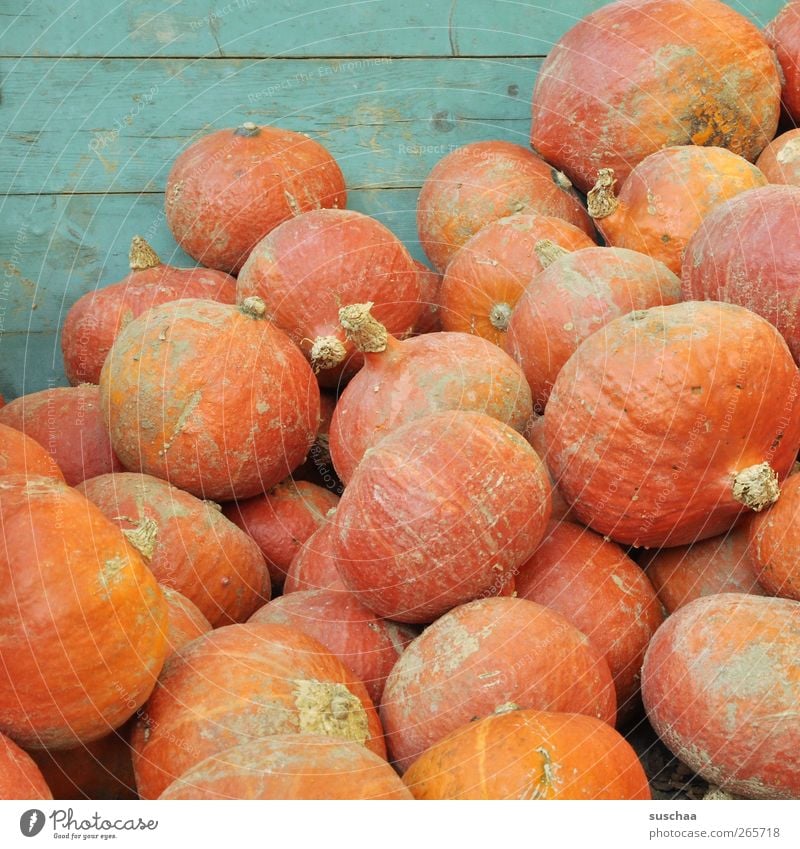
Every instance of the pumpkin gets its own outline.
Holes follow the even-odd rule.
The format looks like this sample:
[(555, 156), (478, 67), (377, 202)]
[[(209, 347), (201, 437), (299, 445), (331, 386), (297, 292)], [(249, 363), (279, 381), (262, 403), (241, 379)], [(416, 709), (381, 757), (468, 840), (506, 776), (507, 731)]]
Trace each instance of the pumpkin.
[(414, 333), (419, 334), (442, 331), (439, 299), (439, 294), (441, 287), (442, 275), (428, 268), (419, 261), (414, 260), (414, 265), (418, 272), (420, 291), (420, 298), (423, 308), (414, 328)]
[(592, 247), (564, 254), (536, 276), (520, 298), (509, 320), (504, 347), (522, 368), (531, 389), (535, 408), (543, 411), (558, 372), (582, 341), (609, 321), (634, 310), (680, 302), (680, 281), (666, 266), (644, 254), (622, 248), (604, 248)]
[(670, 616), (653, 638), (646, 654), (642, 676), (643, 699), (651, 725), (675, 755), (710, 783), (730, 793), (752, 798), (800, 798), (800, 725), (797, 721), (797, 706), (800, 699), (800, 667), (796, 661), (800, 650), (800, 606), (795, 601), (742, 594), (726, 593), (695, 599)]
[(75, 486), (90, 477), (123, 470), (121, 462), (112, 449), (110, 437), (102, 415), (98, 387), (85, 384), (77, 387), (53, 387), (16, 398), (0, 410), (0, 423), (20, 430), (40, 444), (48, 452), (69, 486)]
[(326, 523), (328, 511), (336, 509), (339, 499), (334, 493), (311, 483), (289, 479), (279, 484), (267, 493), (243, 501), (224, 504), (223, 514), (252, 538), (258, 546), (265, 559), (272, 584), (277, 587), (283, 586), (290, 563), (302, 545), (314, 531)]
[(613, 725), (617, 713), (613, 681), (605, 657), (561, 614), (522, 598), (488, 598), (461, 605), (438, 619), (408, 646), (391, 671), (382, 697), (381, 716), (390, 754), (402, 773), (425, 750), (469, 721), (486, 716), (511, 702), (523, 708), (588, 714)]
[(290, 564), (283, 588), (283, 595), (305, 590), (320, 589), (346, 591), (339, 575), (334, 549), (334, 540), (331, 524), (325, 524), (312, 534), (300, 548)]
[(3, 544), (0, 548), (0, 619), (4, 624), (0, 637), (0, 729), (26, 748), (67, 748), (95, 740), (122, 724), (148, 698), (167, 652), (165, 634), (167, 607), (156, 582), (137, 551), (127, 543), (119, 529), (82, 495), (59, 481), (8, 474), (0, 479), (0, 510)]
[(211, 624), (196, 605), (176, 590), (161, 583), (160, 588), (168, 606), (167, 631), (167, 642), (169, 655), (174, 653), (190, 642), (203, 634), (212, 630)]
[(748, 528), (753, 575), (769, 594), (800, 601), (800, 535), (796, 528), (796, 520), (800, 511), (800, 475), (795, 474), (790, 476), (783, 486), (780, 501), (767, 510), (753, 518)]
[(200, 138), (183, 151), (175, 161), (167, 179), (165, 202), (167, 224), (179, 245), (192, 257), (206, 266), (235, 274), (242, 266), (256, 243), (281, 223), (305, 212), (323, 207), (344, 207), (346, 203), (345, 181), (338, 164), (322, 145), (302, 133), (246, 122), (237, 128), (219, 130)]
[(688, 242), (708, 214), (726, 200), (747, 190), (767, 185), (767, 180), (756, 167), (740, 156), (720, 147), (698, 147), (689, 145), (666, 148), (649, 155), (633, 169), (617, 194), (615, 190), (616, 177), (613, 169), (600, 168), (597, 181), (588, 196), (589, 211), (603, 236), (610, 245), (639, 251), (661, 262), (676, 274), (680, 274), (683, 254)]
[(374, 704), (379, 704), (387, 676), (405, 647), (416, 635), (416, 631), (409, 627), (380, 618), (364, 607), (351, 594), (324, 590), (307, 590), (288, 594), (276, 599), (258, 610), (248, 621), (262, 623), (275, 623), (299, 630), (316, 639), (345, 664), (359, 681), (363, 682)]
[(158, 256), (142, 237), (134, 236), (131, 245), (129, 259), (131, 273), (120, 282), (87, 293), (77, 300), (68, 312), (63, 325), (61, 339), (65, 373), (72, 386), (82, 383), (98, 384), (103, 364), (119, 331), (131, 321), (154, 306), (183, 298), (207, 298), (230, 304), (236, 303), (236, 280), (223, 272), (201, 268), (180, 268), (162, 263)]
[(330, 424), (337, 401), (336, 397), (332, 392), (321, 390), (320, 395), (320, 424), (315, 441), (308, 453), (306, 461), (292, 472), (292, 480), (305, 480), (322, 487), (340, 496), (343, 486), (335, 473), (330, 456), (329, 445)]
[(330, 799), (369, 800), (412, 799), (411, 794), (388, 763), (377, 755), (358, 744), (321, 735), (304, 735), (282, 734), (256, 740), (224, 751), (192, 767), (165, 790), (159, 798), (163, 800), (188, 799), (224, 799), (309, 800)]
[(333, 523), (334, 553), (342, 582), (364, 605), (382, 617), (410, 623), (429, 623), (454, 607), (491, 590), (498, 577), (509, 574), (532, 554), (542, 537), (551, 511), (549, 480), (540, 459), (522, 436), (506, 425), (480, 413), (452, 411), (427, 415), (396, 429), (371, 449), (357, 468), (340, 501)]
[(538, 273), (563, 252), (589, 247), (595, 244), (583, 231), (560, 219), (530, 214), (519, 214), (490, 223), (471, 238), (452, 259), (445, 272), (440, 293), (443, 330), (477, 334), (502, 347), (511, 314), (527, 286)]
[(436, 164), (422, 185), (417, 206), (417, 225), (421, 244), (434, 267), (442, 273), (456, 253), (471, 237), (488, 224), (516, 213), (528, 213), (563, 219), (584, 231), (590, 237), (594, 235), (592, 223), (567, 177), (535, 154), (521, 146), (505, 141), (483, 141), (468, 144), (451, 151)]
[[(694, 599), (720, 593), (747, 593), (755, 595), (766, 595), (756, 576), (759, 571), (753, 561), (748, 538), (749, 521), (730, 530), (727, 534), (696, 542), (691, 545), (662, 549), (648, 553), (641, 562), (661, 602), (669, 613), (673, 613)], [(785, 486), (780, 503), (785, 495)]]
[(338, 311), (342, 305), (370, 300), (375, 304), (375, 316), (394, 334), (405, 335), (411, 332), (422, 312), (419, 274), (409, 253), (397, 237), (377, 220), (351, 210), (317, 210), (286, 222), (258, 243), (239, 274), (237, 288), (240, 301), (250, 296), (258, 296), (264, 300), (269, 318), (290, 336), (308, 358), (322, 385), (334, 388), (341, 379), (351, 376), (360, 366), (360, 358), (351, 356), (354, 350), (339, 324)]
[(797, 362), (800, 357), (800, 187), (772, 185), (738, 195), (711, 212), (687, 246), (682, 273), (682, 286), (684, 299), (724, 301), (745, 307), (764, 317), (780, 331)]
[[(770, 184), (777, 184), (800, 185), (800, 129), (792, 129), (780, 135), (775, 139), (764, 149), (756, 162), (757, 166)], [(797, 19), (800, 23), (800, 15)]]
[(800, 375), (781, 336), (766, 320), (739, 306), (714, 302), (690, 302), (638, 311), (614, 320), (584, 341), (558, 374), (548, 403), (545, 427), (549, 468), (578, 520), (620, 543), (648, 548), (686, 544), (726, 532), (747, 508), (758, 512), (779, 497), (779, 480), (788, 474), (800, 445)]
[(649, 785), (643, 768), (634, 750), (622, 736), (607, 724), (593, 717), (580, 714), (514, 709), (507, 710), (464, 725), (425, 751), (404, 774), (403, 780), (417, 799), (526, 800), (559, 799), (651, 799)]
[(41, 772), (33, 760), (8, 737), (0, 732), (0, 800), (52, 800), (53, 796)]
[(663, 620), (661, 607), (653, 587), (641, 569), (615, 544), (576, 524), (569, 522), (551, 523), (544, 538), (529, 560), (521, 566), (515, 582), (518, 597), (538, 603), (557, 611), (588, 637), (600, 653), (605, 655), (615, 684), (618, 709), (618, 724), (622, 725), (640, 709), (639, 690), (641, 667), (647, 645)]
[(385, 753), (380, 722), (363, 684), (317, 641), (298, 630), (279, 625), (254, 623), (225, 626), (200, 637), (170, 657), (146, 706), (138, 713), (132, 736), (133, 760), (138, 792), (143, 799), (157, 798), (171, 782), (200, 762), (231, 747), (263, 737), (282, 733), (321, 734), (356, 741), (382, 757)]
[(552, 47), (538, 74), (532, 100), (531, 146), (566, 175), (584, 192), (591, 188), (599, 168), (612, 168), (621, 182), (647, 156), (665, 147), (690, 144), (725, 147), (752, 162), (776, 133), (780, 109), (780, 77), (774, 56), (760, 31), (740, 14), (718, 0), (643, 0), (608, 3), (579, 21)]
[(16, 428), (0, 424), (0, 475), (11, 474), (24, 474), (47, 477), (63, 481), (64, 477), (52, 456), (37, 442)]
[(486, 340), (463, 333), (438, 332), (398, 341), (371, 314), (371, 303), (351, 305), (340, 309), (340, 319), (349, 339), (364, 356), (365, 365), (343, 391), (333, 415), (330, 434), (330, 453), (337, 475), (347, 484), (367, 450), (395, 429), (424, 415), (447, 410), (469, 410), (483, 413), (507, 424), (519, 432), (524, 432), (532, 414), (530, 391), (523, 374), (510, 357)]
[(246, 620), (255, 610), (269, 599), (269, 580), (263, 557), (255, 542), (221, 514), (218, 508), (149, 475), (124, 473), (101, 476), (84, 482), (79, 489), (91, 501), (115, 524), (146, 559), (157, 580), (187, 596), (213, 626)]
[[(545, 415), (533, 415), (525, 434), (526, 438), (542, 460), (547, 469), (547, 446), (545, 441), (544, 430)], [(560, 492), (548, 469), (548, 475), (551, 485), (551, 498), (552, 504), (551, 521), (569, 520), (572, 518), (569, 506)]]
[(765, 37), (776, 53), (783, 75), (781, 95), (782, 105), (793, 121), (800, 119), (800, 64), (797, 59), (800, 54), (800, 4), (795, 0), (788, 0), (775, 17), (765, 28)]
[(102, 371), (100, 389), (102, 405), (114, 449), (127, 469), (157, 476), (201, 498), (224, 500), (248, 498), (271, 488), (302, 462), (314, 439), (319, 419), (319, 390), (313, 374), (296, 346), (265, 317), (265, 304), (255, 297), (238, 308), (206, 300), (186, 299), (157, 307), (130, 323), (118, 337)]

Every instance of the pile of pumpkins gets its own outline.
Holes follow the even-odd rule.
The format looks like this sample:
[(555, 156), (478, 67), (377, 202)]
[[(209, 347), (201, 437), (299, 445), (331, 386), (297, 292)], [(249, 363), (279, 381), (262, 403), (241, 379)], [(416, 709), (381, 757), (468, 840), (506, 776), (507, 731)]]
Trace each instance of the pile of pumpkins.
[(533, 92), (532, 150), (502, 140), (467, 144), (436, 164), (418, 198), (419, 237), (434, 269), (426, 268), (378, 221), (349, 209), (343, 173), (325, 147), (301, 134), (251, 123), (206, 135), (177, 157), (165, 188), (166, 220), (177, 243), (203, 267), (185, 269), (163, 264), (143, 239), (133, 238), (128, 277), (78, 299), (63, 325), (64, 365), (71, 385), (16, 398), (0, 410), (0, 798), (294, 798), (651, 798), (643, 765), (620, 731), (647, 719), (672, 752), (705, 780), (734, 796), (800, 798), (800, 533), (800, 475), (791, 476), (800, 445), (800, 129), (777, 136), (781, 109), (800, 119), (800, 2), (790, 2), (764, 34), (719, 0), (628, 0), (603, 7), (576, 24), (552, 49)]

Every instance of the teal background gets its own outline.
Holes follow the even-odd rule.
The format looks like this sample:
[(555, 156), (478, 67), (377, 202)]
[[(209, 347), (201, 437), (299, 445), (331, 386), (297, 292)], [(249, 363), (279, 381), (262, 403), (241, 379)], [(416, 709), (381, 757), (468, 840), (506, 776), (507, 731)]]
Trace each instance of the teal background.
[[(418, 189), (433, 164), (453, 148), (474, 140), (497, 138), (528, 144), (530, 99), (538, 68), (553, 43), (579, 18), (604, 4), (598, 0), (363, 0), (338, 3), (334, 0), (185, 0), (173, 3), (144, 0), (121, 3), (0, 0), (0, 260), (0, 391), (8, 398), (65, 382), (57, 331), (69, 307), (82, 293), (119, 280), (127, 273), (127, 252), (132, 235), (143, 234), (167, 263), (193, 265), (174, 243), (164, 221), (162, 192), (171, 163), (184, 147), (205, 132), (249, 120), (306, 132), (323, 142), (339, 161), (347, 179), (350, 207), (380, 218), (421, 259), (414, 218)], [(763, 27), (784, 4), (779, 0), (728, 3)]]

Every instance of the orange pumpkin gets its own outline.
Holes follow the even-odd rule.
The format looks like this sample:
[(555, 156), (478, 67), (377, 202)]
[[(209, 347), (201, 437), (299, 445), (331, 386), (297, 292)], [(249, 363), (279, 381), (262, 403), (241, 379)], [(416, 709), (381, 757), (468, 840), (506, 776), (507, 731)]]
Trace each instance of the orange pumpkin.
[(0, 732), (0, 800), (52, 800), (53, 796), (44, 777), (34, 761), (8, 737)]
[(346, 203), (345, 182), (338, 164), (322, 145), (303, 134), (268, 126), (259, 127), (250, 121), (237, 128), (219, 130), (204, 136), (185, 149), (175, 161), (167, 179), (165, 202), (167, 223), (177, 242), (189, 255), (206, 266), (236, 274), (257, 242), (282, 222), (302, 213), (322, 207), (344, 207)]
[(115, 451), (127, 469), (157, 476), (201, 498), (224, 500), (254, 496), (276, 484), (302, 462), (314, 439), (319, 420), (319, 392), (316, 380), (297, 347), (265, 317), (264, 303), (254, 297), (239, 308), (206, 300), (188, 299), (159, 306), (130, 323), (118, 337), (101, 373), (101, 401)]
[[(756, 162), (757, 166), (770, 184), (784, 184), (800, 186), (800, 128), (790, 130), (780, 135), (775, 139), (764, 149)], [(800, 14), (797, 21), (800, 25)]]
[(525, 434), (526, 438), (548, 469), (548, 475), (552, 488), (551, 492), (552, 504), (551, 521), (572, 520), (570, 507), (561, 494), (547, 466), (547, 446), (544, 433), (545, 415), (533, 415)]
[(63, 481), (64, 477), (52, 456), (40, 444), (17, 429), (0, 423), (0, 475), (11, 474), (24, 474), (36, 476), (48, 477)]
[(800, 4), (795, 0), (788, 0), (775, 17), (767, 26), (765, 30), (766, 39), (775, 51), (782, 70), (783, 82), (781, 93), (782, 105), (793, 121), (800, 119), (800, 59)]
[(212, 626), (197, 606), (186, 597), (173, 588), (161, 584), (160, 588), (168, 606), (167, 633), (168, 654), (176, 652), (198, 637), (212, 630)]
[(335, 543), (332, 531), (332, 524), (326, 524), (313, 533), (300, 548), (289, 567), (283, 589), (283, 595), (299, 591), (317, 589), (346, 591), (338, 571), (334, 549)]
[(428, 268), (419, 261), (414, 260), (414, 265), (418, 272), (420, 291), (420, 300), (423, 305), (423, 310), (414, 327), (414, 334), (420, 334), (441, 331), (440, 294), (442, 275)]
[(746, 508), (759, 511), (779, 497), (778, 481), (788, 474), (800, 446), (800, 376), (784, 340), (769, 322), (742, 307), (714, 302), (691, 302), (633, 312), (615, 320), (585, 340), (559, 373), (548, 403), (545, 430), (550, 470), (579, 521), (621, 543), (646, 547), (681, 545), (727, 532)]
[(416, 799), (525, 800), (560, 799), (651, 799), (649, 785), (643, 768), (634, 751), (621, 735), (606, 723), (587, 715), (515, 709), (508, 710), (462, 726), (424, 752), (404, 774), (403, 779)]

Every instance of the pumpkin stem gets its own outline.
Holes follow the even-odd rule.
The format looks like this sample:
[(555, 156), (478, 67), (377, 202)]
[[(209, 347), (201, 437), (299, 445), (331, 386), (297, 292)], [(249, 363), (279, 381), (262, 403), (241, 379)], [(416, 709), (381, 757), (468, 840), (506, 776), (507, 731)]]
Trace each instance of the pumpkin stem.
[(260, 133), (260, 129), (255, 123), (247, 121), (235, 130), (234, 131), (234, 135), (246, 137), (252, 137), (256, 136)]
[(766, 461), (746, 468), (735, 475), (732, 490), (733, 498), (754, 511), (759, 512), (778, 500), (780, 493), (777, 474)]
[(543, 239), (535, 242), (534, 249), (543, 270), (547, 268), (554, 262), (561, 257), (569, 253), (569, 251), (552, 241), (547, 239)]
[(512, 311), (512, 307), (503, 301), (494, 305), (491, 310), (489, 316), (490, 322), (494, 328), (503, 332), (507, 330)]
[(599, 170), (597, 180), (594, 186), (587, 195), (587, 203), (589, 215), (594, 219), (602, 219), (614, 213), (619, 206), (619, 202), (614, 193), (614, 187), (616, 183), (613, 169), (604, 168)]
[(131, 522), (135, 524), (134, 528), (126, 529), (122, 529), (122, 534), (131, 545), (138, 550), (147, 561), (151, 560), (155, 549), (159, 528), (156, 521), (148, 517), (144, 517), (137, 521), (126, 517), (114, 517), (118, 520), (122, 520)]
[(129, 253), (129, 265), (132, 271), (137, 271), (144, 270), (162, 265), (160, 258), (143, 237), (137, 235), (133, 237)]
[(370, 737), (367, 714), (361, 701), (342, 683), (300, 679), (294, 682), (294, 697), (301, 733), (322, 734), (357, 741), (363, 745)]
[(342, 342), (336, 336), (318, 336), (313, 342), (310, 353), (310, 360), (312, 368), (315, 374), (325, 370), (334, 368), (344, 361), (346, 357), (346, 350)]
[(347, 339), (355, 345), (356, 349), (363, 353), (379, 353), (385, 351), (388, 343), (388, 332), (384, 326), (371, 315), (372, 301), (367, 303), (353, 304), (339, 309), (339, 320), (345, 331)]
[(264, 317), (266, 313), (266, 304), (259, 296), (249, 296), (241, 303), (240, 308), (242, 313), (250, 317), (258, 319)]

